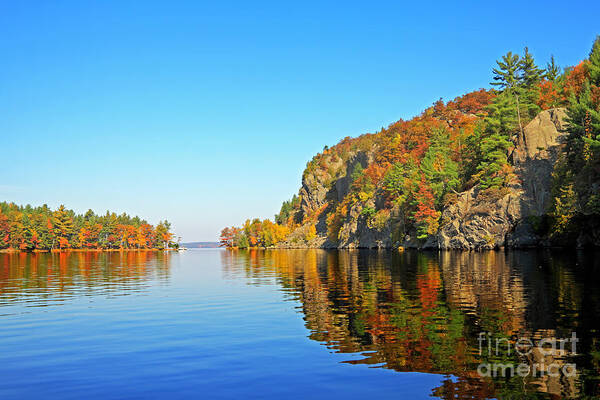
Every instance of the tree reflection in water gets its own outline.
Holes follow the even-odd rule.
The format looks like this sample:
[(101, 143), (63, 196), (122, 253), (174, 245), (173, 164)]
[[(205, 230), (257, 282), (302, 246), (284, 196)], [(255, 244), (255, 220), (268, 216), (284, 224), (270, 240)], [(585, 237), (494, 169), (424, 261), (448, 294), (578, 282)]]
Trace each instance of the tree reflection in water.
[(147, 287), (149, 279), (168, 280), (171, 254), (167, 252), (147, 251), (110, 252), (93, 252), (27, 253), (0, 253), (0, 305), (9, 305), (19, 301), (31, 301), (32, 305), (42, 306), (71, 297), (89, 294), (114, 293), (124, 294), (141, 290)]
[[(300, 302), (310, 338), (340, 353), (353, 353), (353, 357), (346, 362), (403, 371), (438, 373), (448, 376), (443, 385), (433, 389), (432, 396), (442, 398), (573, 398), (599, 395), (598, 378), (600, 371), (598, 334), (600, 310), (598, 260), (595, 254), (573, 253), (552, 253), (548, 251), (490, 252), (445, 252), (331, 251), (310, 249), (306, 250), (230, 250), (222, 253), (223, 273), (230, 278), (246, 278), (255, 285), (277, 282), (288, 295)], [(478, 337), (481, 332), (491, 334), (492, 339), (507, 339), (514, 345), (517, 338), (569, 338), (574, 331), (580, 339), (575, 356), (569, 346), (544, 356), (536, 349), (530, 355), (521, 357), (501, 346), (499, 354), (480, 352)], [(572, 378), (560, 372), (557, 377), (545, 376), (482, 377), (477, 371), (480, 363), (524, 363), (530, 366), (542, 363), (563, 366), (567, 363), (577, 363), (577, 375)]]

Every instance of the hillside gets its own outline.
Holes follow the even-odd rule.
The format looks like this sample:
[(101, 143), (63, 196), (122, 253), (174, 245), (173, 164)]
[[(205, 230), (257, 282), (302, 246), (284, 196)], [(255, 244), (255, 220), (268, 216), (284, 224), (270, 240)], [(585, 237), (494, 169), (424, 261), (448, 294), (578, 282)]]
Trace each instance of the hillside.
[(522, 56), (509, 52), (499, 60), (493, 71), (492, 88), (471, 92), (447, 102), (439, 100), (421, 114), (407, 121), (401, 120), (380, 131), (355, 138), (346, 138), (331, 148), (326, 147), (307, 164), (298, 195), (283, 204), (275, 220), (248, 220), (240, 227), (225, 228), (221, 235), (221, 244), (233, 247), (321, 247), (325, 248), (392, 247), (479, 249), (504, 247), (572, 246), (600, 245), (600, 235), (597, 225), (600, 207), (600, 36), (595, 42), (588, 58), (576, 66), (562, 69), (557, 66), (553, 57), (545, 68), (539, 68), (526, 47)]
[(181, 243), (181, 246), (185, 248), (216, 248), (220, 247), (218, 242), (187, 242), (185, 243)]

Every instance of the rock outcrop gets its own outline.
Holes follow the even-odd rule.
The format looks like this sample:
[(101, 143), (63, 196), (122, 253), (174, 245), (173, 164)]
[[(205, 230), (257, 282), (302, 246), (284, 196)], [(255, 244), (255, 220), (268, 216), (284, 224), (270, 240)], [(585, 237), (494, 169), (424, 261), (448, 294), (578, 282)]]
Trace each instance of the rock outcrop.
[[(354, 205), (349, 212), (349, 217), (342, 226), (339, 233), (339, 244), (335, 247), (346, 248), (389, 248), (393, 246), (392, 237), (392, 225), (390, 220), (380, 225), (374, 224), (371, 218), (361, 214), (362, 209), (359, 205)], [(374, 202), (370, 202), (369, 206), (374, 207)]]
[(564, 122), (566, 115), (564, 109), (552, 109), (541, 112), (525, 127), (523, 136), (519, 135), (516, 146), (512, 154), (513, 163), (524, 190), (522, 202), (525, 208), (524, 215), (532, 215), (539, 216), (545, 214), (551, 201), (551, 174), (562, 149), (562, 144), (566, 135), (564, 131)]
[(507, 193), (503, 193), (499, 197), (482, 195), (479, 189), (475, 187), (459, 195), (458, 200), (443, 211), (442, 218), (442, 224), (438, 234), (426, 242), (424, 247), (429, 248), (454, 249), (491, 249), (505, 245), (506, 234), (511, 231), (522, 218), (522, 206), (521, 201), (524, 191), (520, 188), (510, 188)]
[(531, 216), (538, 217), (548, 212), (551, 200), (551, 188), (553, 168), (561, 151), (565, 115), (564, 109), (552, 109), (541, 112), (523, 129), (523, 134), (519, 134), (516, 140), (516, 145), (512, 153), (512, 161), (518, 179), (516, 183), (498, 196), (482, 196), (476, 187), (460, 194), (457, 201), (443, 211), (441, 227), (436, 237), (426, 243), (425, 247), (447, 249), (488, 249), (506, 246), (513, 247), (531, 247), (539, 245), (540, 241), (529, 221)]

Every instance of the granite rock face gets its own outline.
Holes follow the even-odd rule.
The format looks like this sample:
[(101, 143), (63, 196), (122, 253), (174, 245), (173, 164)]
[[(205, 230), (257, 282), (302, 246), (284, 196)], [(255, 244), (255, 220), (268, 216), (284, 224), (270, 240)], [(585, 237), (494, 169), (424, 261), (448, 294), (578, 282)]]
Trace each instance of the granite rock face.
[[(401, 246), (434, 249), (490, 249), (502, 247), (535, 247), (543, 244), (530, 221), (547, 213), (552, 199), (551, 193), (552, 171), (562, 149), (566, 113), (564, 109), (551, 109), (540, 113), (512, 139), (515, 145), (510, 157), (517, 178), (511, 186), (495, 193), (483, 191), (477, 186), (458, 194), (456, 200), (443, 210), (438, 232), (425, 240), (418, 240), (415, 232), (406, 232), (402, 238), (394, 237), (394, 232), (404, 231), (404, 217), (395, 209), (384, 211), (385, 196), (378, 192), (364, 204), (355, 203), (348, 211), (340, 227), (337, 241), (328, 238), (326, 217), (349, 193), (352, 173), (359, 163), (365, 169), (374, 159), (377, 148), (355, 152), (349, 156), (345, 162), (338, 161), (330, 166), (331, 174), (305, 173), (300, 191), (301, 203), (300, 212), (296, 215), (297, 221), (303, 223), (281, 247), (364, 248), (387, 248)], [(316, 227), (317, 238), (304, 240), (308, 227), (307, 220)], [(389, 212), (383, 218), (377, 219), (379, 213)], [(376, 214), (362, 212), (366, 209), (375, 210)], [(581, 239), (595, 242), (597, 238), (586, 238)]]
[(434, 240), (430, 241), (426, 246), (431, 248), (436, 247), (443, 249), (491, 249), (504, 246), (506, 235), (517, 223), (522, 217), (521, 199), (523, 195), (523, 190), (519, 188), (510, 188), (508, 192), (497, 197), (481, 196), (479, 189), (476, 187), (458, 195), (458, 201), (445, 209), (442, 215), (442, 225)]
[[(335, 247), (344, 248), (389, 248), (393, 246), (392, 239), (392, 226), (389, 220), (381, 226), (375, 226), (367, 216), (361, 214), (362, 209), (359, 205), (354, 205), (349, 212), (349, 216), (341, 227), (339, 234), (339, 244)], [(374, 207), (374, 202), (370, 202), (369, 206)]]
[(562, 145), (565, 114), (564, 109), (552, 109), (541, 112), (523, 129), (523, 133), (517, 136), (515, 148), (512, 153), (512, 162), (518, 179), (517, 183), (498, 196), (482, 196), (476, 187), (460, 194), (457, 202), (446, 208), (443, 212), (441, 226), (435, 240), (429, 242), (427, 246), (445, 249), (488, 249), (502, 247), (531, 247), (538, 246), (541, 240), (536, 234), (530, 222), (530, 217), (539, 217), (546, 213), (551, 201), (551, 188), (553, 168), (562, 150)]
[(566, 137), (564, 122), (566, 115), (564, 109), (550, 109), (542, 112), (524, 128), (524, 134), (519, 136), (515, 149), (512, 155), (514, 165), (521, 181), (524, 192), (522, 202), (525, 207), (524, 214), (539, 216), (545, 214), (551, 201), (551, 192), (552, 172), (555, 164), (562, 150), (562, 143)]

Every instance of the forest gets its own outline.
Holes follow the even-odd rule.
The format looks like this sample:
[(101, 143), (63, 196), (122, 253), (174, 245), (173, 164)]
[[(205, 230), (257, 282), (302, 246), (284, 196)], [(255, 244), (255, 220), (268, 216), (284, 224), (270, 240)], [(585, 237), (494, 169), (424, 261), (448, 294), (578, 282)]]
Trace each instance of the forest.
[(107, 211), (105, 215), (97, 215), (90, 209), (84, 214), (77, 214), (72, 210), (67, 209), (62, 205), (57, 209), (53, 211), (46, 205), (35, 207), (29, 205), (21, 206), (12, 203), (0, 202), (0, 250), (5, 249), (24, 251), (37, 251), (75, 249), (162, 249), (178, 247), (178, 243), (173, 241), (173, 235), (170, 231), (171, 225), (168, 221), (160, 221), (155, 227), (137, 216), (132, 217), (124, 213), (119, 215)]
[[(559, 237), (575, 231), (581, 218), (600, 215), (600, 35), (594, 42), (588, 57), (575, 66), (561, 68), (553, 56), (545, 66), (539, 66), (527, 47), (519, 54), (508, 52), (500, 58), (492, 69), (490, 87), (467, 93), (450, 101), (439, 100), (420, 114), (409, 120), (400, 120), (377, 132), (365, 134), (355, 138), (346, 137), (334, 146), (325, 148), (308, 163), (303, 175), (303, 186), (322, 186), (327, 189), (344, 174), (348, 176), (349, 188), (343, 199), (332, 199), (318, 208), (308, 207), (302, 191), (284, 204), (273, 220), (248, 219), (241, 227), (227, 227), (221, 231), (221, 245), (227, 247), (271, 247), (287, 241), (302, 241), (309, 243), (317, 234), (318, 221), (325, 220), (327, 239), (334, 244), (343, 238), (342, 225), (356, 208), (367, 219), (369, 228), (375, 229), (386, 224), (392, 216), (400, 221), (391, 234), (400, 237), (413, 230), (421, 241), (438, 231), (443, 208), (455, 202), (459, 192), (478, 186), (482, 196), (499, 197), (518, 180), (511, 162), (511, 154), (525, 127), (541, 111), (560, 107), (566, 109), (566, 124), (567, 138), (564, 153), (556, 164), (552, 176), (552, 203), (538, 228), (546, 231), (547, 235)], [(366, 167), (358, 163), (351, 172), (344, 167), (359, 150), (373, 154)]]

